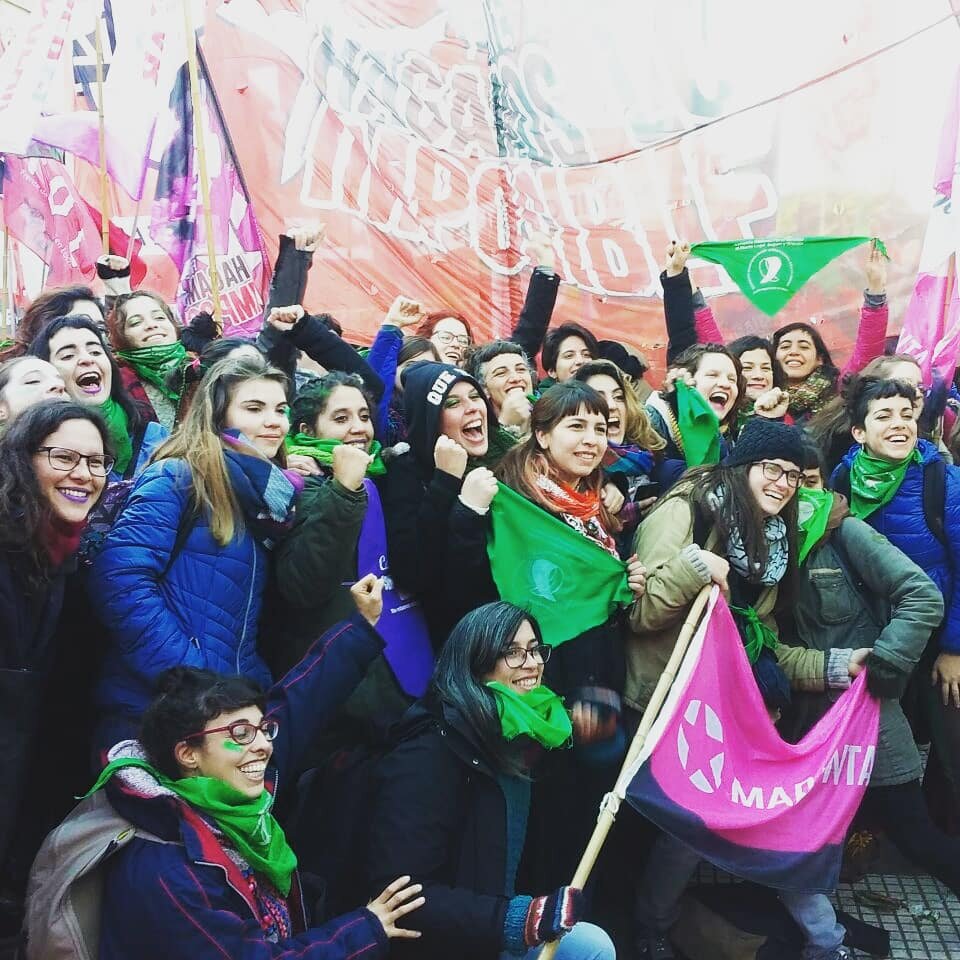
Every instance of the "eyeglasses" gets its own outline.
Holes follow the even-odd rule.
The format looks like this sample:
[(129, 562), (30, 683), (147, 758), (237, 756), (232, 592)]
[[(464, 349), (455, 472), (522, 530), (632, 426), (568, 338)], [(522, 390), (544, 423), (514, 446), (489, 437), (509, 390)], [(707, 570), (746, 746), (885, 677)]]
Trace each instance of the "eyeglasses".
[(106, 477), (113, 468), (116, 461), (113, 457), (102, 455), (85, 455), (68, 448), (52, 446), (39, 447), (37, 453), (46, 452), (50, 467), (61, 472), (68, 472), (74, 469), (81, 460), (85, 460), (90, 473), (95, 476)]
[(248, 745), (254, 741), (258, 731), (262, 733), (267, 741), (273, 741), (278, 734), (280, 725), (276, 719), (263, 719), (259, 725), (246, 721), (237, 721), (231, 724), (219, 727), (207, 729), (193, 733), (183, 738), (185, 741), (219, 732), (228, 732), (231, 739), (236, 743), (242, 745)]
[(432, 336), (432, 339), (435, 339), (445, 346), (455, 342), (457, 345), (465, 347), (470, 345), (470, 338), (466, 335), (455, 335), (446, 331), (435, 331)]
[(789, 487), (796, 489), (799, 485), (802, 478), (802, 473), (798, 470), (786, 470), (779, 465), (772, 462), (763, 461), (760, 463), (764, 478), (771, 481), (777, 481), (785, 476)]
[(528, 648), (513, 646), (506, 648), (501, 654), (508, 667), (515, 668), (522, 667), (526, 662), (528, 655), (533, 657), (534, 661), (544, 665), (549, 660), (553, 649), (545, 644), (535, 644)]

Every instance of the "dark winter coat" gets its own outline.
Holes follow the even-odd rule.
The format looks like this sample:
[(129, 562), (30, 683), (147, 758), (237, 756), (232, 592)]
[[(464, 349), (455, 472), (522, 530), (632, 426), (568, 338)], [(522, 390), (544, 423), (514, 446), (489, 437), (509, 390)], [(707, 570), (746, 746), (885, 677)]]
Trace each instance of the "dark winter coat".
[[(273, 944), (264, 936), (251, 888), (205, 818), (165, 790), (150, 777), (117, 775), (108, 786), (110, 801), (122, 816), (164, 842), (135, 838), (106, 867), (100, 960), (165, 960), (173, 956), (215, 960), (230, 957), (264, 960), (295, 956), (304, 960), (341, 960), (386, 957), (389, 945), (379, 921), (363, 907), (318, 928), (307, 928), (299, 884), (295, 877), (288, 900), (295, 936)], [(338, 709), (383, 646), (379, 636), (357, 615), (318, 638), (303, 662), (269, 691), (266, 713), (281, 722), (267, 774), (270, 787), (276, 789), (279, 773), (289, 768), (328, 718)]]
[(370, 826), (367, 866), (369, 891), (378, 890), (397, 875), (409, 875), (424, 886), (425, 905), (405, 924), (423, 932), (421, 940), (397, 942), (394, 955), (427, 960), (496, 960), (502, 949), (505, 913), (510, 898), (507, 891), (507, 801), (497, 778), (497, 768), (459, 712), (428, 699), (413, 705), (396, 732), (397, 746), (381, 761), (377, 774), (376, 803)]

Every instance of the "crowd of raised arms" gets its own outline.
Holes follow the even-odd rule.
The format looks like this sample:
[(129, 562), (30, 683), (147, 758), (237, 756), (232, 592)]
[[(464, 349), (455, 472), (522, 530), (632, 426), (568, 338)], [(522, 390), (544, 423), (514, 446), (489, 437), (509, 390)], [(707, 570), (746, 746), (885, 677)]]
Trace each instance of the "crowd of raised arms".
[[(103, 258), (104, 302), (85, 285), (43, 291), (24, 314), (0, 366), (0, 723), (5, 785), (0, 794), (0, 922), (7, 956), (55, 957), (63, 910), (43, 872), (67, 869), (95, 823), (115, 839), (101, 855), (95, 906), (69, 936), (88, 937), (101, 958), (528, 958), (556, 939), (561, 960), (674, 957), (669, 934), (699, 858), (631, 811), (623, 811), (590, 885), (568, 883), (691, 605), (707, 584), (717, 584), (734, 612), (760, 694), (784, 739), (797, 741), (865, 668), (870, 695), (882, 701), (876, 764), (857, 820), (883, 832), (908, 859), (960, 894), (960, 589), (960, 468), (953, 466), (954, 387), (925, 388), (913, 357), (888, 353), (884, 257), (872, 249), (853, 355), (838, 365), (815, 327), (799, 322), (726, 343), (686, 264), (689, 246), (671, 243), (661, 277), (668, 344), (665, 386), (652, 392), (638, 353), (553, 314), (559, 282), (548, 245), (534, 245), (528, 293), (509, 339), (477, 343), (470, 317), (397, 297), (368, 352), (348, 345), (336, 320), (302, 303), (318, 229), (283, 236), (264, 324), (256, 340), (224, 339), (206, 314), (184, 325), (159, 294), (129, 288), (125, 260)], [(487, 550), (492, 504), (510, 489), (624, 563), (632, 604), (561, 646), (547, 646), (534, 616), (499, 597)], [(831, 899), (822, 893), (780, 893), (810, 959), (850, 957)], [(925, 769), (917, 744), (932, 743)]]

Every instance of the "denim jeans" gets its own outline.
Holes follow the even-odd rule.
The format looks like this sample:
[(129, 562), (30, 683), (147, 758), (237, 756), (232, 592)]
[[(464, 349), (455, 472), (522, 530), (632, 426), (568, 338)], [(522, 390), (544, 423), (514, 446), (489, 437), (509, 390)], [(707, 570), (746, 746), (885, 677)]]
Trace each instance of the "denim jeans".
[[(615, 948), (610, 938), (604, 930), (590, 923), (579, 922), (564, 936), (560, 939), (558, 948), (554, 955), (557, 960), (616, 960)], [(522, 955), (522, 960), (536, 960), (543, 948), (537, 947)], [(517, 955), (505, 952), (500, 955), (502, 960), (518, 960)]]
[[(679, 917), (679, 901), (701, 859), (699, 855), (669, 835), (661, 833), (654, 844), (640, 880), (636, 908), (639, 922), (655, 933), (666, 933)], [(785, 907), (801, 929), (805, 940), (803, 960), (826, 960), (843, 941), (845, 930), (837, 921), (833, 906), (829, 898), (822, 894), (793, 893), (781, 891), (779, 895)]]

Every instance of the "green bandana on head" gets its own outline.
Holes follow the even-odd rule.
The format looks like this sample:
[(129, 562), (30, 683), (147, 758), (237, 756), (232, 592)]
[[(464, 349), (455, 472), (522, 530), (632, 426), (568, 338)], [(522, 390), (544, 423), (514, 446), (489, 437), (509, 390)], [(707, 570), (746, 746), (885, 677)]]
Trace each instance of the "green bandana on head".
[(853, 458), (850, 473), (850, 513), (860, 519), (865, 519), (878, 509), (890, 502), (899, 490), (909, 466), (914, 463), (921, 464), (922, 458), (916, 447), (908, 458), (898, 463), (872, 457), (863, 449), (859, 450)]
[(505, 740), (510, 741), (521, 735), (526, 735), (550, 750), (568, 744), (572, 734), (572, 724), (560, 697), (542, 684), (522, 694), (498, 681), (489, 681), (486, 685), (494, 694)]
[[(307, 456), (328, 467), (332, 468), (333, 462), (333, 450), (337, 447), (342, 445), (342, 441), (318, 438), (308, 434), (298, 433), (292, 435), (288, 435), (285, 441), (285, 447), (287, 454), (291, 454)], [(380, 443), (374, 439), (370, 445), (368, 452), (373, 458), (367, 469), (367, 475), (373, 477), (386, 475), (386, 467), (382, 458), (382, 448)]]
[(699, 391), (678, 379), (675, 383), (677, 403), (677, 421), (683, 443), (685, 459), (688, 468), (718, 463), (720, 459), (720, 424), (717, 415), (705, 397)]
[(797, 492), (799, 537), (798, 562), (802, 565), (810, 551), (822, 538), (825, 532), (834, 501), (833, 495), (830, 491), (809, 489), (801, 487)]
[(863, 236), (833, 237), (816, 236), (800, 238), (753, 239), (725, 242), (707, 242), (694, 244), (691, 248), (692, 255), (721, 265), (743, 293), (757, 308), (769, 316), (778, 312), (810, 278), (835, 258), (848, 250), (875, 239), (878, 251), (887, 256), (883, 243), (875, 238)]
[(172, 344), (155, 345), (126, 351), (118, 351), (116, 356), (130, 365), (141, 379), (153, 384), (169, 399), (176, 402), (180, 399), (180, 391), (171, 389), (166, 380), (171, 372), (184, 365), (187, 357), (187, 350), (179, 340)]
[(126, 757), (111, 761), (103, 770), (87, 796), (99, 789), (119, 770), (130, 767), (142, 768), (147, 771), (164, 787), (170, 790), (191, 806), (212, 819), (254, 871), (266, 877), (283, 896), (289, 895), (292, 875), (297, 865), (296, 857), (286, 840), (285, 834), (271, 812), (274, 797), (266, 788), (255, 798), (246, 796), (220, 779), (201, 776), (172, 780), (140, 758)]
[(97, 407), (106, 422), (108, 432), (113, 444), (116, 460), (114, 469), (121, 476), (125, 473), (133, 455), (132, 442), (129, 431), (129, 422), (126, 412), (111, 396)]

